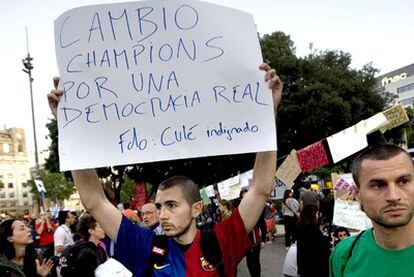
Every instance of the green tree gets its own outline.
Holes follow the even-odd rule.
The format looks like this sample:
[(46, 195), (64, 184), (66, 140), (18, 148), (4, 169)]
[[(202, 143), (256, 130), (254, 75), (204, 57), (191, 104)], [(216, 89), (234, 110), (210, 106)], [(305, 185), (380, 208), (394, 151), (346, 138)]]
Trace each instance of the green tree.
[[(45, 170), (40, 170), (40, 178), (42, 181), (46, 190), (45, 197), (55, 202), (62, 201), (68, 199), (76, 190), (73, 182), (67, 180), (63, 173), (50, 172)], [(29, 180), (29, 184), (31, 187), (31, 192), (37, 195), (38, 193), (34, 180)]]
[(412, 106), (406, 109), (407, 113), (409, 117), (409, 122), (407, 122), (404, 126), (407, 132), (407, 144), (408, 148), (414, 148), (414, 111)]
[(46, 125), (49, 131), (47, 138), (49, 138), (51, 142), (48, 149), (49, 149), (49, 156), (45, 161), (45, 169), (49, 171), (50, 172), (60, 172), (59, 168), (59, 164), (58, 143), (58, 131), (57, 120), (55, 119), (51, 119)]
[[(379, 90), (375, 76), (377, 70), (370, 64), (365, 65), (362, 69), (351, 69), (351, 55), (340, 51), (330, 50), (320, 51), (314, 50), (304, 58), (297, 58), (294, 54), (294, 45), (289, 36), (277, 31), (271, 35), (264, 36), (261, 41), (262, 49), (265, 60), (269, 61), (271, 66), (278, 69), (286, 87), (278, 115), (278, 125), (279, 154), (285, 155), (293, 148), (300, 149), (312, 143), (331, 135), (375, 114), (385, 109), (392, 99), (389, 94)], [(281, 44), (285, 46), (274, 47)]]
[(132, 199), (135, 195), (135, 188), (136, 182), (125, 174), (124, 179), (125, 182), (121, 189), (120, 194), (120, 202), (123, 203), (128, 203), (132, 201)]

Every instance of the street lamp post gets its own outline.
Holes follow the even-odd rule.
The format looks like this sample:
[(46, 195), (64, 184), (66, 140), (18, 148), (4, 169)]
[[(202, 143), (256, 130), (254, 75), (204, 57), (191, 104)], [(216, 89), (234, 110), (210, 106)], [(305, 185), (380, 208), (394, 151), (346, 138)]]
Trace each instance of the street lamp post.
[[(27, 26), (26, 29), (26, 33), (27, 49), (28, 53), (26, 57), (22, 60), (22, 62), (24, 66), (23, 71), (28, 74), (29, 78), (30, 91), (31, 103), (32, 120), (33, 128), (34, 140), (35, 168), (35, 178), (36, 180), (40, 180), (40, 171), (38, 158), (37, 141), (36, 133), (35, 118), (33, 99), (33, 94), (32, 83), (34, 79), (32, 77), (31, 72), (34, 67), (33, 66), (32, 62), (33, 58), (30, 56), (28, 42), (28, 37)], [(44, 210), (44, 192), (40, 192), (40, 204), (42, 209)]]

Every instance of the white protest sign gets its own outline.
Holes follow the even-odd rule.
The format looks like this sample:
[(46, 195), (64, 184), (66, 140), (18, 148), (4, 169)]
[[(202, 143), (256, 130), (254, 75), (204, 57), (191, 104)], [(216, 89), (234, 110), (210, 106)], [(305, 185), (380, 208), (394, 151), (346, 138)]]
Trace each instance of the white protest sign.
[(357, 152), (363, 149), (368, 146), (367, 133), (365, 127), (364, 121), (361, 121), (356, 124), (348, 128), (328, 137), (327, 140), (330, 150), (334, 164)]
[(333, 224), (339, 226), (361, 230), (365, 230), (371, 227), (371, 221), (366, 215), (360, 208), (360, 204), (356, 201), (351, 201), (335, 199), (334, 211)]
[(205, 192), (207, 193), (208, 197), (215, 197), (215, 193), (213, 185), (208, 185), (210, 186), (205, 187)]
[(77, 169), (216, 155), (276, 150), (275, 126), (271, 94), (264, 80), (264, 72), (258, 69), (262, 59), (258, 37), (253, 19), (250, 14), (237, 10), (199, 1), (168, 1), (154, 0), (82, 7), (67, 11), (55, 20), (55, 43), (58, 66), (61, 78), (59, 86), (65, 91), (58, 108), (59, 148), (61, 170)]
[(335, 183), (333, 187), (333, 189), (338, 191), (341, 190), (347, 191), (346, 197), (355, 197), (356, 193), (357, 187), (351, 173), (347, 173), (349, 174), (345, 174), (339, 175), (339, 177)]
[(218, 189), (221, 199), (230, 200), (234, 199), (239, 198), (240, 189), (239, 176), (240, 175), (238, 175), (218, 183), (217, 184)]
[(240, 187), (243, 188), (249, 188), (252, 183), (253, 177), (253, 169), (250, 170), (240, 174), (239, 176), (240, 180)]

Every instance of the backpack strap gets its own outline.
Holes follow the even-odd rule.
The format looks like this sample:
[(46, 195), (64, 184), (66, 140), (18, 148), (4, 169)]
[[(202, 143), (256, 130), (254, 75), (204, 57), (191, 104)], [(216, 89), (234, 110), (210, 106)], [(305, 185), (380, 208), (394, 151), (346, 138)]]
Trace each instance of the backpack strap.
[(362, 231), (357, 235), (352, 243), (342, 267), (341, 272), (343, 277), (344, 272), (348, 262), (352, 255), (354, 249), (357, 243), (361, 237), (366, 231), (365, 229), (364, 231)]
[(225, 276), (224, 265), (222, 261), (222, 254), (220, 246), (216, 235), (214, 231), (213, 230), (211, 231), (201, 231), (200, 238), (200, 244), (202, 253), (207, 262), (216, 268), (217, 268), (220, 277), (224, 277)]

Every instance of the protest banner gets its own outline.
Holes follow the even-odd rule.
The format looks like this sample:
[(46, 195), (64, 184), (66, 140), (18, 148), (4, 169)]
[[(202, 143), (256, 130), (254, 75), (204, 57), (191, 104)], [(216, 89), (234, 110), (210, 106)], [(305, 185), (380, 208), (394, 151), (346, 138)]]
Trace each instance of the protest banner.
[(215, 197), (215, 195), (214, 186), (212, 185), (208, 185), (210, 186), (205, 187), (205, 191), (208, 197)]
[(217, 183), (217, 185), (221, 200), (222, 199), (228, 200), (232, 200), (238, 198), (239, 198), (240, 188), (240, 183), (239, 175), (237, 175), (221, 182)]
[(361, 150), (368, 146), (367, 135), (364, 122), (365, 121), (361, 121), (356, 124), (331, 136), (328, 137), (327, 140), (332, 158), (334, 163), (336, 163)]
[(388, 119), (389, 124), (384, 127), (380, 128), (381, 132), (383, 133), (386, 131), (401, 125), (409, 121), (409, 119), (404, 107), (400, 104), (399, 104), (383, 112), (384, 116)]
[(287, 188), (292, 188), (294, 184), (294, 182), (297, 177), (301, 172), (301, 168), (300, 168), (297, 156), (296, 150), (292, 150), (290, 153), (283, 162), (277, 169), (275, 176), (277, 178), (287, 186), (289, 187)]
[(383, 112), (380, 112), (363, 121), (364, 122), (364, 126), (366, 133), (366, 134), (370, 134), (390, 124), (385, 116)]
[(81, 7), (67, 11), (55, 20), (55, 44), (58, 67), (61, 78), (59, 86), (64, 92), (58, 108), (60, 170), (78, 169), (206, 156), (276, 150), (275, 126), (271, 94), (264, 80), (264, 72), (257, 68), (263, 61), (253, 18), (250, 14), (237, 10), (199, 1), (167, 1), (153, 0)]
[(302, 173), (305, 173), (313, 169), (329, 164), (329, 160), (324, 146), (322, 141), (320, 141), (315, 143), (297, 151), (297, 159)]
[(360, 208), (360, 204), (356, 201), (351, 201), (335, 199), (334, 210), (333, 224), (339, 226), (360, 230), (366, 230), (372, 226), (370, 219), (366, 215)]
[(207, 205), (211, 203), (211, 201), (205, 189), (205, 188), (198, 190), (200, 191), (200, 195), (202, 199), (204, 205)]
[[(352, 174), (348, 173), (350, 174), (344, 174), (337, 176), (339, 177), (335, 183), (333, 187), (335, 191), (337, 191), (338, 198), (344, 199), (349, 198), (353, 199), (356, 195), (356, 185), (353, 179)], [(343, 191), (347, 191), (344, 194)]]
[(250, 170), (240, 174), (239, 176), (240, 180), (240, 187), (243, 188), (250, 188), (251, 185), (253, 180), (253, 169)]

